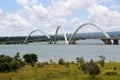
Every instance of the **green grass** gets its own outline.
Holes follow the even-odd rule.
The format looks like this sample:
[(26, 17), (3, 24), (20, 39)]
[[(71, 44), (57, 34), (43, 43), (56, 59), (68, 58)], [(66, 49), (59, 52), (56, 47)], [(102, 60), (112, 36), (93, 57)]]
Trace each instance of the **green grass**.
[[(5, 73), (0, 73), (0, 80), (10, 80), (10, 78), (11, 76), (11, 80), (93, 80), (89, 75), (90, 74), (84, 74), (79, 68), (78, 70), (78, 65), (74, 64), (70, 64), (70, 66), (68, 69), (66, 66), (62, 65), (56, 65), (58, 66), (52, 65), (45, 65), (41, 68), (36, 67), (38, 66), (32, 67), (30, 65), (26, 65), (25, 67), (15, 72)], [(120, 80), (120, 63), (118, 62), (111, 62), (109, 63), (105, 63), (105, 67), (100, 67), (101, 71), (101, 74), (97, 76), (96, 77), (94, 80), (116, 80)], [(116, 75), (106, 75), (106, 72), (109, 71), (113, 71), (113, 68), (116, 67), (116, 70), (118, 74)]]

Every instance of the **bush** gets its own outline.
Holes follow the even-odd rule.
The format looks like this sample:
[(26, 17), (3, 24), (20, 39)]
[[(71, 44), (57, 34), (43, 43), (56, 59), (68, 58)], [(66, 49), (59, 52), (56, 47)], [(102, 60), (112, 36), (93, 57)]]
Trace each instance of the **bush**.
[(65, 61), (61, 58), (60, 60), (59, 58), (58, 64), (60, 65), (64, 65), (65, 63)]
[(7, 55), (2, 54), (1, 56), (0, 54), (0, 61), (1, 63), (4, 62), (2, 63), (6, 62), (10, 63), (13, 59), (13, 58)]
[(43, 67), (43, 63), (40, 63), (39, 61), (38, 66), (39, 67)]
[(117, 75), (117, 72), (112, 70), (108, 71), (104, 74), (107, 75)]
[(38, 59), (37, 55), (32, 53), (33, 54), (27, 54), (23, 55), (23, 59), (28, 63), (30, 63), (33, 68), (34, 66), (34, 65), (37, 61), (37, 57)]
[(84, 73), (85, 74), (88, 72), (91, 77), (92, 75), (92, 78), (95, 78), (95, 76), (100, 74), (100, 72), (101, 72), (99, 67), (98, 66), (95, 62), (94, 63), (92, 59), (90, 62), (87, 62), (81, 65), (80, 69), (81, 67), (81, 69)]
[(100, 63), (103, 68), (105, 64), (105, 57), (102, 55), (99, 56), (100, 59), (102, 59), (98, 62)]
[(118, 69), (115, 67), (113, 67), (113, 70), (116, 71)]
[(16, 70), (20, 68), (21, 68), (21, 63), (18, 61), (12, 61), (11, 64), (12, 70)]
[(94, 78), (96, 74), (97, 75), (101, 73), (99, 72), (101, 72), (99, 67), (98, 66), (95, 62), (94, 63), (92, 59), (88, 64), (87, 68), (88, 66), (88, 71), (90, 75)]
[(24, 64), (22, 60), (22, 58), (21, 60), (18, 53), (17, 52), (17, 56), (13, 58), (7, 55), (2, 54), (1, 56), (0, 54), (0, 72), (10, 72), (12, 70), (16, 70), (22, 67), (23, 65), (24, 67)]
[(83, 57), (79, 57), (81, 58), (77, 57), (76, 60), (77, 65), (78, 64), (82, 64), (81, 65), (85, 63), (85, 61)]
[(0, 54), (0, 72), (10, 72), (11, 68), (11, 65), (10, 64), (13, 59), (13, 58), (7, 55), (2, 54), (1, 56)]
[(41, 63), (44, 65), (48, 65), (50, 64), (46, 61)]
[(10, 72), (11, 70), (11, 66), (8, 62), (4, 62), (0, 64), (0, 72)]
[(86, 64), (82, 64), (78, 69), (80, 69), (85, 73), (83, 74), (87, 74), (88, 70), (88, 63), (84, 63)]
[(71, 64), (75, 64), (75, 62), (73, 61), (71, 61)]
[(65, 65), (68, 69), (70, 67), (70, 63), (68, 62), (66, 62)]

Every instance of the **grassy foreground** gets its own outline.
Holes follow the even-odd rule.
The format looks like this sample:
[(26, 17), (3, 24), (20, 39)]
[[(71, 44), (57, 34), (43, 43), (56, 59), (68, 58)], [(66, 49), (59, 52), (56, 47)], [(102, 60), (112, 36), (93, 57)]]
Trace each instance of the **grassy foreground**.
[[(70, 65), (71, 66), (67, 67), (64, 65), (56, 65), (48, 64), (50, 65), (45, 65), (42, 67), (41, 68), (37, 67), (37, 65), (34, 67), (29, 66), (31, 65), (26, 65), (24, 68), (20, 69), (19, 70), (15, 72), (5, 73), (0, 73), (0, 80), (93, 80), (90, 76), (89, 74), (84, 74), (79, 68), (78, 70), (78, 65), (74, 64), (70, 64)], [(99, 65), (101, 70), (101, 74), (97, 76), (96, 77), (94, 80), (120, 80), (120, 63), (118, 62), (108, 62), (110, 63), (105, 63), (105, 67), (102, 67), (98, 64)], [(111, 75), (106, 75), (106, 72), (113, 71), (113, 68), (116, 67), (116, 70), (117, 74), (115, 75), (109, 74)]]

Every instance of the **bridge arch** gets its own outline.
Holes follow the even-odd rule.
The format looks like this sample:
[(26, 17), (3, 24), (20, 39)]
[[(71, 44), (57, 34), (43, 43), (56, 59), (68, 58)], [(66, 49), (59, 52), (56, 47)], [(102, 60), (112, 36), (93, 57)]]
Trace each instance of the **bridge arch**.
[(58, 26), (55, 33), (55, 38), (54, 42), (56, 45), (57, 33), (58, 35), (58, 30), (61, 29), (63, 33), (66, 45), (67, 43), (68, 45), (68, 42), (66, 34), (64, 28), (60, 26)]
[(24, 44), (26, 44), (28, 39), (31, 35), (32, 34), (35, 32), (38, 32), (36, 31), (43, 33), (47, 38), (51, 40), (50, 36), (41, 30), (34, 30), (30, 33), (29, 34), (25, 39), (23, 43)]
[[(75, 36), (78, 31), (83, 27), (87, 25), (91, 25), (95, 27), (101, 31), (107, 39), (110, 39), (110, 37), (103, 29), (92, 23), (86, 23), (84, 24), (83, 24), (77, 28), (73, 34), (71, 36), (69, 40), (68, 44), (72, 44), (71, 43)], [(111, 41), (112, 45), (114, 43), (112, 39)]]

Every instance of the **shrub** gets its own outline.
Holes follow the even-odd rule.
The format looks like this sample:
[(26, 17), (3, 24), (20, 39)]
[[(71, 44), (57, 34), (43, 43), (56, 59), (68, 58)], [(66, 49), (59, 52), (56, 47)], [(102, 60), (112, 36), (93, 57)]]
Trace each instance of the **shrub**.
[(71, 61), (71, 64), (75, 64), (75, 62), (73, 61)]
[(100, 59), (102, 59), (98, 62), (100, 63), (102, 67), (104, 67), (105, 61), (105, 57), (102, 55), (99, 56)]
[(1, 56), (0, 54), (0, 60), (1, 64), (2, 62), (6, 62), (10, 63), (13, 59), (13, 58), (7, 55), (2, 54)]
[(79, 64), (80, 60), (80, 58), (78, 57), (76, 57), (76, 63)]
[(17, 56), (13, 58), (7, 55), (2, 54), (1, 56), (0, 54), (0, 72), (10, 72), (12, 70), (16, 70), (22, 67), (23, 65), (24, 67), (24, 64), (22, 60), (21, 58), (20, 60), (19, 53), (16, 53), (18, 54), (14, 56)]
[(10, 64), (13, 59), (13, 58), (7, 55), (2, 54), (1, 56), (0, 54), (0, 72), (10, 72), (11, 68), (11, 65)]
[(41, 63), (44, 65), (48, 65), (50, 64), (46, 61)]
[(108, 71), (104, 74), (107, 75), (117, 75), (117, 72), (112, 70)]
[(80, 57), (76, 57), (76, 62), (77, 64), (81, 63), (79, 64), (84, 64), (85, 62), (84, 58), (82, 57), (78, 58)]
[(90, 74), (94, 79), (95, 75), (101, 74), (99, 73), (101, 72), (99, 67), (95, 62), (94, 63), (92, 59), (88, 64), (88, 66), (87, 64), (89, 74)]
[(43, 63), (40, 63), (39, 61), (38, 66), (39, 67), (43, 67)]
[(81, 67), (81, 69), (84, 73), (85, 74), (88, 72), (91, 77), (92, 75), (92, 78), (95, 78), (96, 75), (100, 74), (100, 72), (101, 72), (99, 67), (98, 66), (95, 62), (94, 63), (92, 59), (90, 62), (87, 62), (81, 65), (80, 69)]
[(8, 62), (4, 62), (0, 64), (0, 72), (10, 72), (11, 70), (11, 66)]
[(88, 63), (84, 63), (86, 64), (82, 64), (79, 68), (80, 69), (85, 73), (83, 74), (87, 74), (88, 70)]
[(115, 67), (113, 67), (113, 70), (116, 71), (118, 69)]
[(70, 67), (69, 64), (71, 63), (67, 62), (66, 61), (65, 65), (68, 69)]
[(20, 68), (21, 68), (21, 63), (18, 61), (12, 61), (11, 64), (12, 70), (16, 70)]
[(20, 54), (19, 56), (20, 53), (16, 53), (15, 57), (14, 55), (14, 60), (17, 61), (22, 60), (20, 58)]
[(58, 64), (63, 65), (65, 64), (65, 61), (61, 58), (60, 60), (59, 58)]
[(38, 59), (37, 55), (32, 53), (33, 54), (27, 54), (23, 55), (23, 58), (26, 62), (31, 64), (33, 68), (34, 66), (34, 65), (37, 61), (37, 57)]

